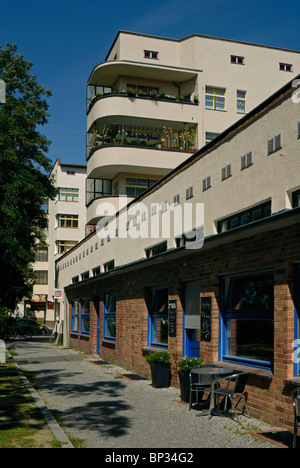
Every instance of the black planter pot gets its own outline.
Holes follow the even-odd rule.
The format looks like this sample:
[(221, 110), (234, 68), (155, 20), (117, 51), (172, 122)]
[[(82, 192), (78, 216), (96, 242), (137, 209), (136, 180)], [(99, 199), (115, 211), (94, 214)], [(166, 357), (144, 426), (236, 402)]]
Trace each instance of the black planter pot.
[[(189, 371), (178, 371), (179, 378), (180, 382), (180, 395), (181, 399), (185, 402), (189, 402), (190, 390), (190, 386)], [(196, 392), (192, 392), (192, 403), (194, 403), (197, 401), (196, 396)], [(199, 402), (202, 398), (204, 392), (200, 393), (199, 391), (198, 396)]]
[(170, 383), (170, 363), (166, 364), (158, 363), (154, 362), (156, 363), (150, 363), (151, 374), (152, 380), (152, 386), (155, 388), (164, 388), (169, 387)]

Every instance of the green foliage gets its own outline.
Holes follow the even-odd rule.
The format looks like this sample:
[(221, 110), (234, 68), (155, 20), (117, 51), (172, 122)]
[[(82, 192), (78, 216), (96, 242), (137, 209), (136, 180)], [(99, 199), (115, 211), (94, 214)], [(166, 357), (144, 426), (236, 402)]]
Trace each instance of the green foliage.
[(5, 337), (6, 328), (10, 318), (9, 314), (8, 309), (4, 307), (0, 307), (0, 339), (3, 339), (4, 335)]
[(179, 361), (178, 362), (179, 370), (182, 371), (189, 371), (193, 368), (202, 365), (203, 361), (200, 359), (193, 357), (186, 357), (188, 358), (184, 358)]
[(38, 84), (36, 77), (29, 72), (33, 64), (25, 60), (22, 55), (17, 54), (17, 46), (8, 44), (6, 49), (0, 45), (0, 77), (6, 84), (6, 102), (0, 106), (0, 253), (2, 273), (0, 280), (0, 305), (13, 309), (16, 303), (24, 297), (29, 296), (32, 289), (33, 280), (29, 265), (34, 261), (34, 252), (37, 242), (44, 243), (44, 230), (47, 225), (47, 219), (41, 208), (44, 198), (54, 198), (56, 191), (48, 175), (52, 167), (52, 161), (44, 155), (48, 150), (50, 143), (45, 136), (40, 133), (39, 128), (48, 122), (48, 105), (46, 100), (52, 93)]
[(166, 351), (161, 351), (150, 354), (146, 358), (147, 362), (150, 363), (155, 363), (153, 362), (165, 364), (169, 363), (170, 357), (169, 353)]

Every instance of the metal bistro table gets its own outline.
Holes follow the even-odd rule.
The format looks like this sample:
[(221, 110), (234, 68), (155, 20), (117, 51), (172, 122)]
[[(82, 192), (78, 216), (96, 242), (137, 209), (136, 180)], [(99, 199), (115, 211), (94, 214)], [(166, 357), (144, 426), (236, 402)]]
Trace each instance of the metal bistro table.
[(201, 375), (210, 376), (211, 386), (211, 390), (210, 403), (208, 416), (209, 418), (210, 419), (214, 413), (214, 387), (213, 383), (216, 378), (217, 377), (224, 376), (228, 376), (232, 374), (233, 370), (227, 368), (210, 366), (212, 367), (206, 366), (202, 368), (201, 366), (191, 370), (191, 373), (197, 375)]

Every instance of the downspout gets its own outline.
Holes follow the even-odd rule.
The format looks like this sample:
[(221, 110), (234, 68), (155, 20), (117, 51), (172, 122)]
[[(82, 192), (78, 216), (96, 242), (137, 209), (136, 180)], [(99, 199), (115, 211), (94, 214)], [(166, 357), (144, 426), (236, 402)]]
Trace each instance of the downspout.
[(173, 81), (174, 86), (178, 88), (178, 97), (180, 98), (181, 97), (181, 93), (180, 86), (176, 84), (175, 80), (174, 83)]

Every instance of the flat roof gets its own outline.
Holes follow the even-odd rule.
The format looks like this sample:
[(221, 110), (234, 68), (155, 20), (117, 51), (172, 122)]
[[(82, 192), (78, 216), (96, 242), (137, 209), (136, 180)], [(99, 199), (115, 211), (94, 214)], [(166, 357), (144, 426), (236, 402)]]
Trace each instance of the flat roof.
[(162, 40), (170, 41), (179, 43), (194, 37), (205, 38), (203, 39), (217, 40), (227, 42), (242, 44), (250, 46), (259, 47), (290, 52), (299, 54), (300, 52), (299, 50), (290, 49), (267, 45), (243, 41), (218, 37), (215, 36), (203, 35), (196, 33), (192, 34), (180, 39), (168, 38), (169, 37), (157, 36), (143, 33), (131, 32), (132, 31), (119, 30), (113, 42), (105, 59), (106, 61), (120, 34), (134, 35), (136, 36), (147, 37)]

